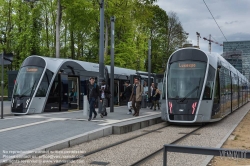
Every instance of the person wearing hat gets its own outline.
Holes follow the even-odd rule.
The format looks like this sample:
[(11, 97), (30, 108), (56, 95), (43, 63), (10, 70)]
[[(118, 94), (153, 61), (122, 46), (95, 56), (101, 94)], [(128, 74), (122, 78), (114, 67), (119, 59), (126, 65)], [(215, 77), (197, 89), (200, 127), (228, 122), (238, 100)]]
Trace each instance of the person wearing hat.
[(99, 92), (100, 96), (100, 100), (102, 103), (102, 111), (100, 115), (103, 119), (103, 116), (107, 116), (107, 113), (106, 108), (108, 104), (108, 100), (110, 97), (110, 89), (108, 85), (107, 85), (105, 80), (102, 80), (102, 85), (100, 87), (100, 94)]
[[(126, 102), (128, 103), (132, 92), (132, 87), (129, 82), (130, 81), (126, 81), (124, 85), (125, 86), (125, 90), (124, 91), (121, 95), (121, 97), (125, 97)], [(132, 114), (132, 112), (130, 108), (129, 111), (127, 114)]]

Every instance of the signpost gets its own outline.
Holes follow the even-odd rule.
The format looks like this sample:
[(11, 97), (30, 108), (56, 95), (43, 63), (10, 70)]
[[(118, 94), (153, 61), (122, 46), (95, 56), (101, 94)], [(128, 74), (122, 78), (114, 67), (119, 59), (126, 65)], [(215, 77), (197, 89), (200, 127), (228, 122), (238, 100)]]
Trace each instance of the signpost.
[(1, 58), (2, 73), (1, 86), (2, 91), (1, 106), (1, 119), (3, 119), (3, 99), (4, 95), (3, 97), (4, 93), (4, 65), (9, 65), (11, 64), (13, 59), (13, 54), (11, 53), (7, 53), (9, 54), (4, 55), (4, 53), (2, 53)]

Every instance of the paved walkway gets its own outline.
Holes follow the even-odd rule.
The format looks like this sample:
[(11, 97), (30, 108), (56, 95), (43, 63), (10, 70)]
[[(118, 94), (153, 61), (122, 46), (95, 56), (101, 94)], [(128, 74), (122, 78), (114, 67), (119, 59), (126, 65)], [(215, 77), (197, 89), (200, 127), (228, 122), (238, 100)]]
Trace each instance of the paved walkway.
[(98, 114), (97, 120), (87, 121), (88, 117), (83, 115), (83, 111), (64, 112), (58, 113), (49, 113), (29, 115), (19, 116), (5, 116), (5, 118), (0, 120), (0, 162), (3, 157), (3, 151), (26, 151), (38, 148), (72, 137), (105, 127), (106, 126), (111, 126), (113, 124), (140, 118), (158, 115), (159, 116), (161, 115), (161, 111), (154, 111), (147, 108), (141, 109), (139, 117), (135, 117), (127, 114), (127, 106), (121, 107), (115, 107), (113, 113), (109, 113), (109, 109), (107, 109), (108, 115), (107, 117), (101, 118)]
[[(9, 115), (11, 115), (11, 106), (10, 108), (11, 104), (11, 101), (4, 101), (3, 104), (4, 108), (3, 106), (4, 110), (3, 108), (3, 114), (4, 116)], [(0, 116), (1, 114), (1, 107), (0, 108)], [(0, 104), (1, 106), (1, 101), (0, 100)]]

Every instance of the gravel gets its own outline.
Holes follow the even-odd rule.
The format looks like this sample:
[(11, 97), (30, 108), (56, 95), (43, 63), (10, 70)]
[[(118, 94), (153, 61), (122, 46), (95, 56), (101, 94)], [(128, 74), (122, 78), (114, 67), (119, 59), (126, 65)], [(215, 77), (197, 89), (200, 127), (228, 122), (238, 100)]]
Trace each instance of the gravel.
[[(141, 137), (114, 147), (94, 154), (81, 159), (78, 161), (84, 161), (86, 166), (87, 165), (91, 165), (91, 163), (96, 161), (99, 162), (105, 162), (109, 163), (109, 166), (116, 166), (120, 165), (124, 166), (133, 164), (136, 161), (163, 147), (163, 144), (168, 143), (170, 143), (184, 135), (182, 134), (177, 134), (180, 132), (190, 132), (196, 129), (198, 127), (184, 127), (170, 126), (168, 127), (157, 131), (163, 131), (161, 132), (157, 132), (149, 134), (146, 136)], [(74, 165), (75, 164), (67, 163), (69, 164), (65, 164), (68, 166)]]
[[(226, 140), (226, 139), (240, 122), (242, 119), (247, 113), (249, 111), (250, 103), (248, 103), (240, 109), (235, 112), (221, 121), (207, 126), (196, 132), (200, 134), (201, 135), (192, 135), (181, 141), (177, 143), (179, 145), (188, 146), (209, 147), (218, 148), (222, 146), (222, 145)], [(190, 154), (184, 153), (176, 153), (168, 152), (167, 155), (167, 165), (170, 166), (178, 166), (182, 165), (189, 166), (205, 166), (207, 165), (209, 161), (207, 158), (209, 156), (205, 155)], [(163, 153), (160, 154), (151, 159), (143, 165), (147, 165), (162, 166), (163, 164)]]

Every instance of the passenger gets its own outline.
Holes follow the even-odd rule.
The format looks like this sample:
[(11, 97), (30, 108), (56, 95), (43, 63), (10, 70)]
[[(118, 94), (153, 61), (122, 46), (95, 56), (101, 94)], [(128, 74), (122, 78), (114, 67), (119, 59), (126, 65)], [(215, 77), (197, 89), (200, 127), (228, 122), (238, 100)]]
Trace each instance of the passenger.
[(152, 109), (154, 105), (153, 98), (153, 93), (152, 93), (155, 85), (154, 84), (153, 82), (151, 85), (151, 92), (149, 100), (149, 102), (151, 102), (150, 110), (151, 109)]
[(102, 80), (102, 84), (100, 90), (100, 100), (102, 103), (102, 111), (100, 115), (103, 119), (103, 116), (107, 116), (107, 112), (106, 109), (108, 102), (109, 97), (111, 93), (110, 94), (110, 90), (109, 85), (106, 84), (105, 80)]
[(152, 92), (153, 96), (153, 100), (152, 98), (154, 105), (154, 111), (156, 111), (156, 104), (158, 106), (158, 110), (160, 110), (160, 108), (159, 101), (161, 92), (160, 91), (157, 87), (158, 86), (154, 86), (153, 93)]
[[(125, 97), (126, 103), (128, 103), (131, 95), (132, 93), (132, 88), (131, 83), (130, 85), (128, 81), (126, 81), (124, 85), (125, 85), (125, 90), (121, 95), (121, 97)], [(127, 114), (132, 114), (132, 112), (130, 108), (129, 111)]]
[(145, 80), (143, 85), (144, 89), (144, 95), (146, 95), (148, 91), (148, 89), (147, 82)]
[(138, 78), (134, 78), (134, 83), (132, 88), (132, 92), (130, 98), (129, 102), (130, 101), (132, 101), (132, 106), (135, 112), (134, 112), (133, 116), (139, 116), (139, 113), (141, 104), (142, 96), (144, 89), (143, 91), (143, 87), (140, 83)]
[(90, 108), (89, 117), (88, 121), (92, 120), (92, 112), (93, 114), (94, 112), (94, 116), (93, 120), (95, 117), (96, 119), (97, 113), (95, 110), (95, 104), (98, 99), (99, 95), (99, 88), (97, 84), (96, 85), (94, 77), (92, 77), (89, 79), (90, 83), (88, 86), (87, 96), (89, 103)]
[(71, 92), (70, 90), (69, 99), (69, 106), (71, 109), (71, 103), (73, 102), (74, 92), (74, 88), (72, 88)]

